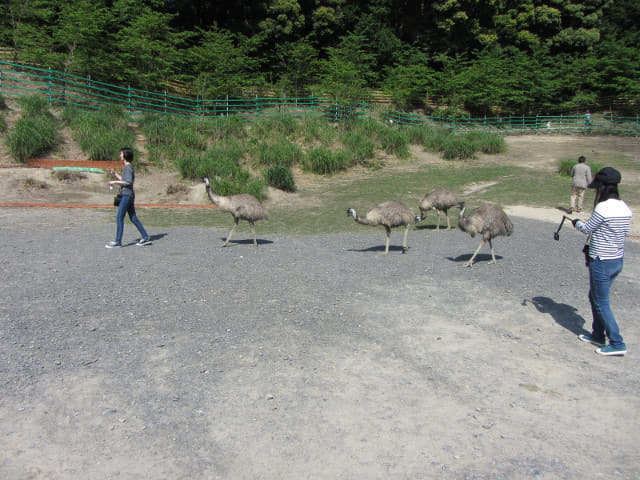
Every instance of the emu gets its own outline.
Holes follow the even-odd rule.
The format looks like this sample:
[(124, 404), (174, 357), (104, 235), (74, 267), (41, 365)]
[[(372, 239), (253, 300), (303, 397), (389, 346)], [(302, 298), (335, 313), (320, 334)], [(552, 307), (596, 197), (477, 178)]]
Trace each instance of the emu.
[(240, 194), (228, 196), (223, 196), (215, 194), (212, 189), (208, 178), (204, 176), (203, 180), (206, 186), (207, 193), (212, 202), (216, 205), (223, 211), (229, 211), (233, 216), (235, 222), (222, 247), (226, 247), (240, 219), (248, 221), (252, 231), (254, 240), (254, 245), (258, 247), (254, 224), (257, 220), (269, 220), (267, 209), (254, 196), (247, 194)]
[(510, 236), (513, 232), (513, 224), (506, 214), (500, 207), (489, 205), (482, 206), (475, 209), (465, 218), (464, 214), (466, 207), (463, 203), (459, 216), (458, 225), (461, 230), (470, 234), (472, 238), (477, 234), (482, 235), (482, 240), (480, 244), (473, 254), (470, 260), (463, 265), (471, 267), (476, 256), (482, 246), (488, 241), (491, 250), (492, 260), (487, 263), (495, 265), (496, 261), (492, 244), (492, 239), (498, 236)]
[(391, 228), (405, 226), (403, 245), (403, 254), (408, 249), (407, 242), (408, 231), (414, 218), (413, 213), (409, 207), (397, 201), (388, 201), (378, 205), (368, 212), (365, 217), (358, 217), (354, 208), (347, 209), (347, 216), (352, 216), (357, 223), (374, 226), (380, 225), (384, 226), (386, 233), (386, 243), (384, 255), (388, 255)]

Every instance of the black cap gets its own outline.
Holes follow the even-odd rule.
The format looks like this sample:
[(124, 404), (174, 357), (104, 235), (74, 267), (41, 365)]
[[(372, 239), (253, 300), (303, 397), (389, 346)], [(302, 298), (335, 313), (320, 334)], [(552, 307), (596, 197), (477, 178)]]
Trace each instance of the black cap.
[(598, 171), (593, 180), (588, 186), (588, 188), (596, 188), (602, 185), (617, 185), (621, 180), (621, 175), (619, 171), (611, 167), (605, 167)]

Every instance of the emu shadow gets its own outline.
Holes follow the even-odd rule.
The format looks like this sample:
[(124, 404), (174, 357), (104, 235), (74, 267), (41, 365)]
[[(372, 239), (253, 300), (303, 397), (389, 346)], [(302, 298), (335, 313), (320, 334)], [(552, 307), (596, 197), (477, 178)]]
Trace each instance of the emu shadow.
[[(426, 230), (437, 231), (437, 225), (433, 224), (434, 225), (414, 225), (413, 229), (414, 228), (416, 230)], [(446, 228), (441, 228), (441, 230), (446, 230)]]
[[(384, 252), (385, 250), (385, 245), (379, 245), (381, 246), (376, 246), (367, 248), (359, 249), (348, 249), (348, 251), (355, 252), (359, 252), (363, 253), (368, 252)], [(401, 251), (402, 253), (406, 253), (403, 247), (402, 246), (398, 246), (390, 245), (389, 248), (389, 254), (393, 251)]]
[[(252, 245), (253, 247), (254, 242), (252, 238), (249, 238), (245, 239), (230, 239), (227, 246), (231, 246), (232, 244), (237, 245)], [(258, 246), (262, 245), (271, 244), (274, 242), (270, 240), (260, 239), (256, 239)], [(226, 241), (226, 237), (221, 237), (222, 242)]]
[[(538, 297), (531, 298), (531, 302), (540, 313), (550, 314), (555, 321), (564, 328), (577, 335), (582, 334), (591, 333), (584, 328), (585, 319), (576, 313), (577, 309), (570, 305), (558, 303), (547, 297)], [(526, 298), (523, 303), (526, 304)]]
[[(473, 254), (464, 254), (456, 257), (447, 257), (448, 260), (459, 263), (462, 262), (466, 262), (470, 260)], [(487, 262), (492, 260), (491, 254), (479, 254), (474, 258), (474, 265), (481, 262)], [(496, 261), (504, 258), (499, 255), (495, 255)]]

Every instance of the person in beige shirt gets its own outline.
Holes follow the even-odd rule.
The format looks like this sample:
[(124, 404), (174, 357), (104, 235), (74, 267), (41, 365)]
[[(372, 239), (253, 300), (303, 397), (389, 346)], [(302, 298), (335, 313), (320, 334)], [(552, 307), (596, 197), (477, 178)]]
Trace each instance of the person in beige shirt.
[(586, 159), (583, 155), (578, 158), (578, 163), (573, 166), (571, 170), (572, 184), (571, 188), (570, 207), (568, 213), (578, 212), (582, 212), (585, 192), (592, 179), (592, 173), (590, 167), (586, 163)]

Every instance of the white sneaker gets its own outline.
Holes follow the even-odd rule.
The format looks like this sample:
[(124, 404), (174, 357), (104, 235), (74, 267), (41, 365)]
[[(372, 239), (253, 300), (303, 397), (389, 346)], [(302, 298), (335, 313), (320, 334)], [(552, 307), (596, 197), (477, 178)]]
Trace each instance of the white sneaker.
[(123, 244), (112, 241), (105, 245), (105, 248), (111, 249), (116, 248), (121, 248)]

